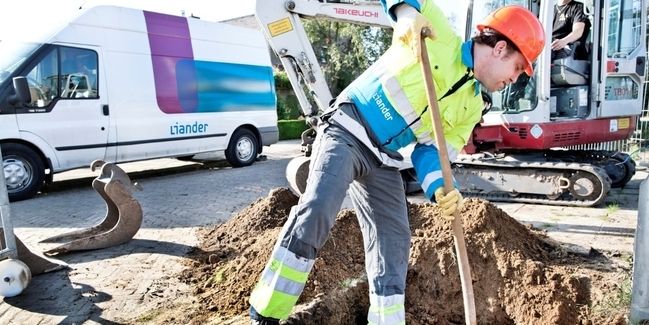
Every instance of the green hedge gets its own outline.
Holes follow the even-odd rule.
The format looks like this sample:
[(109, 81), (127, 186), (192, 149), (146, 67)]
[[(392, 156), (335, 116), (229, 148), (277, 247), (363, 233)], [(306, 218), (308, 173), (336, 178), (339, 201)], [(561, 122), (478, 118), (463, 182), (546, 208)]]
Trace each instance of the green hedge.
[(296, 119), (301, 116), (302, 112), (301, 112), (297, 98), (292, 91), (277, 91), (277, 112), (279, 120), (292, 120)]
[(279, 140), (300, 139), (301, 133), (309, 128), (305, 120), (278, 120)]
[(298, 100), (293, 90), (285, 71), (276, 71), (274, 74), (275, 83), (277, 98), (277, 111), (279, 120), (289, 120), (298, 119), (302, 114)]
[(289, 79), (286, 72), (284, 71), (277, 71), (274, 73), (275, 87), (279, 89), (292, 89), (292, 87)]

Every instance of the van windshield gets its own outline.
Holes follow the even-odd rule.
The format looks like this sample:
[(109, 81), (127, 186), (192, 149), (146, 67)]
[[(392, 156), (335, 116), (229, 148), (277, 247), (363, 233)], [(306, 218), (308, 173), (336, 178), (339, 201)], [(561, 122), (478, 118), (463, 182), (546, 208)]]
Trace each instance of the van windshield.
[(14, 41), (0, 40), (0, 83), (2, 83), (13, 74), (14, 70), (15, 71), (41, 44), (33, 43), (16, 42)]

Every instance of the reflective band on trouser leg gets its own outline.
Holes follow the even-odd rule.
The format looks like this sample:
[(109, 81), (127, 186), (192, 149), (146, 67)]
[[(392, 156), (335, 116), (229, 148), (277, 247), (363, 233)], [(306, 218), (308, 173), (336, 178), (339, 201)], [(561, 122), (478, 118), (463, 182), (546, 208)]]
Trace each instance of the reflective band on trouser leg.
[(372, 294), (370, 296), (370, 308), (368, 314), (368, 324), (375, 325), (384, 325), (405, 324), (405, 318), (404, 295), (400, 294), (388, 296), (380, 296)]
[(306, 283), (310, 271), (315, 261), (299, 257), (282, 246), (276, 246), (272, 256), (262, 273), (261, 278), (251, 293), (250, 303), (259, 314), (265, 317), (280, 319), (287, 319), (293, 307), (296, 303)]

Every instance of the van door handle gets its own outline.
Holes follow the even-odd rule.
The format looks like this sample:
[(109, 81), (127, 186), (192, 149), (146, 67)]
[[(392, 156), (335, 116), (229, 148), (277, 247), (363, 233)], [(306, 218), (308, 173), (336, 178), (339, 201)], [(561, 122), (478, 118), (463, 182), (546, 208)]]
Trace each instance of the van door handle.
[(102, 112), (104, 116), (108, 116), (109, 114), (109, 107), (107, 104), (102, 106)]

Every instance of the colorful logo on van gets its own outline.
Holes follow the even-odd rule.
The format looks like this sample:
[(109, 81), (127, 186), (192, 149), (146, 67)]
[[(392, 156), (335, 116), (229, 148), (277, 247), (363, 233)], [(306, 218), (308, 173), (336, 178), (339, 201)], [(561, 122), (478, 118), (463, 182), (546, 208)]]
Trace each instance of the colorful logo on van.
[(144, 11), (152, 59), (155, 87), (158, 106), (164, 113), (187, 113), (268, 110), (275, 110), (275, 99), (273, 75), (271, 67), (263, 66), (194, 60), (190, 33), (186, 18)]

